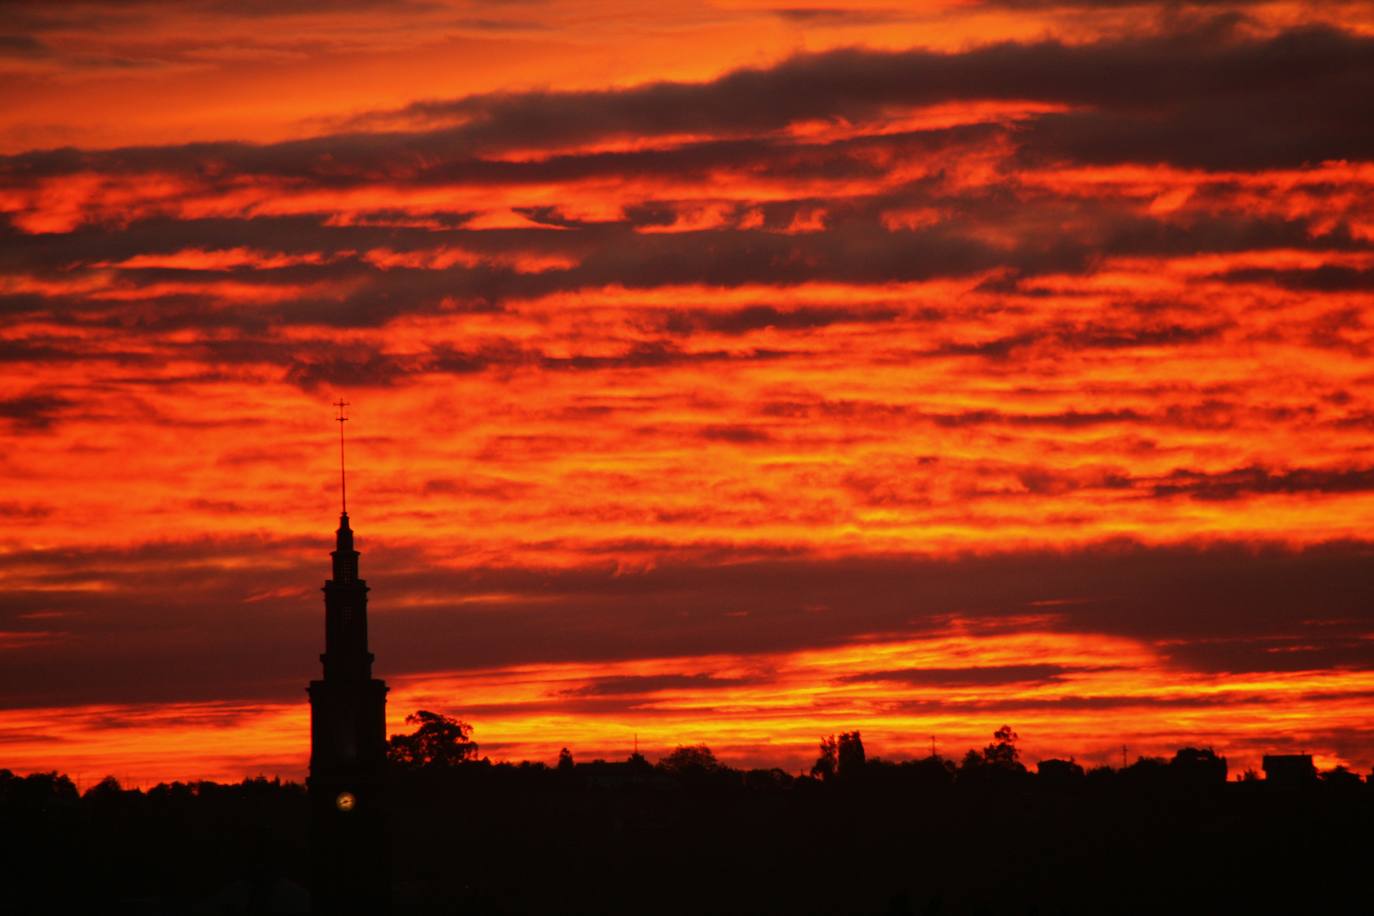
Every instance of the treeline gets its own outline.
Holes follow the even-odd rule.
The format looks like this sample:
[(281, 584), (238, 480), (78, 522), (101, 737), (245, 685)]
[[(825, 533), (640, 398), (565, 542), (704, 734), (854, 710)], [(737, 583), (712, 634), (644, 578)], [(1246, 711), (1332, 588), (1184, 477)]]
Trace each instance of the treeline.
[[(494, 763), (484, 758), (467, 724), (434, 713), (416, 713), (412, 731), (389, 741), (388, 827), (397, 913), (920, 913), (925, 914), (1235, 912), (1344, 912), (1361, 895), (1374, 846), (1374, 788), (1352, 774), (1324, 774), (1297, 788), (1228, 777), (1225, 759), (1205, 748), (1181, 750), (1168, 759), (1141, 758), (1125, 768), (1083, 768), (1070, 760), (1024, 765), (1011, 728), (956, 760), (933, 755), (901, 762), (868, 757), (858, 731), (824, 737), (808, 773), (732, 768), (701, 744), (680, 747), (653, 762), (636, 753), (617, 761), (578, 761), (566, 750), (555, 763)], [(300, 784), (255, 778), (233, 786), (205, 782), (126, 790), (109, 778), (80, 794), (65, 776), (0, 772), (1, 913), (304, 913), (308, 863), (308, 803)]]
[[(707, 745), (680, 746), (653, 765), (636, 751), (621, 765), (598, 759), (588, 764), (577, 764), (570, 749), (563, 747), (552, 770), (564, 780), (577, 776), (599, 782), (628, 780), (727, 785), (736, 782), (746, 787), (787, 786), (797, 782), (908, 781), (930, 787), (1025, 781), (1059, 787), (1088, 784), (1207, 786), (1227, 782), (1229, 771), (1227, 759), (1210, 748), (1182, 747), (1171, 758), (1138, 756), (1135, 762), (1119, 769), (1104, 765), (1086, 768), (1071, 759), (1038, 760), (1033, 773), (1022, 761), (1017, 734), (1010, 726), (1002, 726), (983, 749), (970, 749), (957, 761), (935, 754), (901, 762), (868, 757), (859, 730), (821, 737), (818, 756), (808, 773), (797, 777), (780, 768), (739, 770), (719, 761)], [(523, 773), (541, 774), (551, 770), (544, 763), (494, 764), (482, 757), (470, 724), (441, 714), (423, 710), (407, 717), (407, 723), (416, 726), (413, 733), (393, 735), (388, 742), (388, 759), (396, 775), (460, 766), (513, 768)], [(1280, 775), (1285, 788), (1309, 783), (1348, 788), (1367, 782), (1342, 765), (1319, 774), (1314, 767), (1307, 774), (1290, 766), (1304, 757), (1282, 757), (1289, 765)], [(1261, 781), (1259, 774), (1247, 769), (1237, 780), (1251, 784)]]
[[(307, 861), (308, 804), (305, 788), (301, 784), (258, 778), (229, 786), (207, 781), (159, 785), (146, 791), (123, 788), (110, 776), (79, 794), (71, 779), (53, 772), (20, 776), (0, 770), (0, 913), (261, 913), (277, 911), (264, 905), (264, 894), (294, 894), (297, 906), (282, 911), (300, 911)], [(238, 909), (215, 906), (215, 900), (239, 902)]]
[[(1022, 762), (1017, 733), (1006, 725), (993, 733), (993, 742), (982, 749), (970, 749), (958, 761), (935, 754), (902, 762), (867, 756), (859, 730), (820, 738), (818, 757), (807, 773), (795, 775), (780, 768), (740, 769), (721, 762), (705, 744), (679, 746), (653, 764), (637, 751), (621, 763), (598, 759), (578, 764), (569, 748), (562, 748), (553, 767), (540, 762), (494, 763), (481, 755), (470, 724), (422, 709), (405, 720), (416, 727), (413, 733), (393, 735), (387, 745), (392, 780), (402, 782), (421, 774), (435, 774), (457, 766), (469, 771), (512, 772), (561, 784), (581, 782), (604, 785), (635, 782), (663, 785), (765, 787), (774, 788), (808, 783), (909, 782), (927, 787), (1024, 783), (1060, 787), (1098, 784), (1128, 787), (1153, 785), (1202, 786), (1226, 783), (1229, 773), (1227, 759), (1210, 748), (1181, 747), (1171, 758), (1142, 756), (1121, 769), (1105, 765), (1085, 768), (1073, 760), (1051, 759), (1037, 761), (1034, 772)], [(305, 789), (297, 783), (259, 777), (228, 786), (209, 781), (162, 783), (147, 791), (125, 789), (110, 775), (80, 794), (71, 779), (54, 771), (21, 776), (0, 768), (0, 807), (9, 810), (60, 810), (80, 803), (90, 809), (128, 815), (141, 803), (150, 811), (176, 811), (192, 804), (207, 809), (244, 810), (288, 801), (303, 806)], [(1312, 771), (1310, 782), (1344, 789), (1374, 783), (1341, 766), (1322, 772)], [(1249, 769), (1236, 779), (1246, 785), (1264, 781)]]

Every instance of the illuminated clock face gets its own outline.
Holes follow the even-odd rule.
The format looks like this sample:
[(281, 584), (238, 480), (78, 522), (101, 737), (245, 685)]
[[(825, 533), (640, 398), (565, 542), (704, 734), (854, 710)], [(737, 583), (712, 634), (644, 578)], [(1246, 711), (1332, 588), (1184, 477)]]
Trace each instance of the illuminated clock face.
[(345, 812), (353, 810), (356, 804), (356, 799), (354, 795), (348, 791), (344, 791), (339, 794), (336, 799), (336, 806), (340, 811)]

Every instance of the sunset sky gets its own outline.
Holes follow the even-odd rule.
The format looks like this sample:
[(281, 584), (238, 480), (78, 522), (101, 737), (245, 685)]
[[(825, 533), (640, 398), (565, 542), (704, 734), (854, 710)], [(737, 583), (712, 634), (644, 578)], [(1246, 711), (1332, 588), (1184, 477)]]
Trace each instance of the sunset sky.
[(462, 717), (492, 760), (624, 758), (635, 742), (653, 760), (678, 744), (705, 743), (734, 766), (809, 767), (820, 736), (859, 728), (870, 756), (959, 755), (1012, 724), (1028, 760), (1071, 755), (1089, 765), (1211, 744), (1240, 772), (1266, 752), (1304, 752), (1369, 773), (1374, 746), (1374, 4), (985, 0), (781, 6), (750, 0), (114, 2), (0, 2), (0, 767), (132, 781), (305, 774), (310, 733), (305, 684), (320, 673), (322, 596), (339, 508), (335, 400), (349, 400), (349, 496), (392, 733), (419, 707)]

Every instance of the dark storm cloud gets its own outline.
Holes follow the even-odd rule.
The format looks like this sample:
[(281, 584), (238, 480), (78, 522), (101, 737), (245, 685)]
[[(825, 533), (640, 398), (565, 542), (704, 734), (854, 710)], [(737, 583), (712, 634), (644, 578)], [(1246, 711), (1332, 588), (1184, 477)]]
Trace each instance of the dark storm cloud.
[(26, 35), (14, 35), (6, 34), (0, 36), (0, 57), (10, 57), (31, 58), (44, 57), (51, 54), (51, 49), (42, 41), (32, 36)]
[(32, 392), (19, 396), (0, 400), (0, 421), (5, 421), (29, 431), (40, 431), (50, 428), (74, 403), (69, 399), (52, 393)]
[(1289, 672), (1338, 668), (1365, 670), (1369, 668), (1372, 652), (1369, 638), (1365, 634), (1348, 631), (1339, 635), (1328, 635), (1308, 621), (1292, 638), (1264, 637), (1259, 638), (1211, 639), (1195, 642), (1183, 642), (1169, 647), (1169, 654), (1182, 666), (1234, 672)]
[[(442, 374), (463, 375), (493, 371), (534, 370), (569, 372), (656, 368), (718, 362), (753, 362), (783, 360), (804, 355), (781, 348), (756, 347), (746, 350), (697, 349), (684, 346), (678, 338), (703, 330), (734, 335), (767, 328), (801, 332), (843, 323), (888, 323), (902, 320), (902, 312), (886, 308), (801, 307), (783, 311), (766, 305), (721, 311), (669, 309), (657, 315), (648, 311), (643, 324), (672, 332), (672, 337), (627, 341), (618, 353), (551, 355), (515, 342), (462, 350), (446, 344), (402, 356), (385, 353), (379, 346), (360, 343), (338, 344), (326, 341), (282, 343), (254, 328), (254, 338), (205, 342), (189, 347), (201, 358), (216, 364), (250, 363), (285, 366), (285, 380), (308, 389), (346, 382), (356, 386), (372, 387), (397, 385), (422, 375)], [(903, 416), (945, 427), (1000, 425), (1019, 427), (1074, 428), (1116, 423), (1162, 423), (1198, 427), (1196, 414), (1181, 409), (1151, 414), (1132, 409), (1019, 414), (990, 410), (937, 414), (900, 407), (823, 402), (794, 405), (772, 404), (761, 408), (762, 415), (801, 416), (817, 410), (832, 415)], [(1020, 349), (1033, 346), (1050, 348), (1050, 352), (1137, 347), (1184, 346), (1216, 336), (1223, 326), (1137, 328), (1096, 326), (1071, 328), (1060, 326), (981, 344), (949, 344), (910, 354), (910, 358), (975, 357), (1004, 360)], [(938, 313), (919, 313), (916, 320), (933, 321)], [(755, 441), (767, 437), (760, 429), (748, 433)]]
[[(1325, 495), (1374, 491), (1374, 468), (1292, 468), (1281, 470), (1252, 466), (1217, 472), (1205, 472), (1181, 468), (1160, 476), (1133, 475), (1121, 470), (1087, 469), (1067, 471), (1035, 466), (1010, 467), (995, 463), (980, 470), (994, 474), (1014, 474), (1020, 487), (1009, 489), (1005, 486), (969, 486), (958, 490), (960, 501), (967, 503), (983, 499), (1019, 498), (1025, 492), (1036, 494), (1063, 494), (1079, 491), (1099, 491), (1129, 499), (1156, 500), (1182, 498), (1206, 502), (1236, 501), (1259, 496)], [(863, 504), (877, 506), (932, 505), (923, 480), (908, 473), (896, 478), (889, 472), (851, 472), (841, 481), (847, 490)], [(1046, 415), (1039, 417), (1021, 417), (988, 411), (974, 411), (961, 414), (928, 416), (923, 418), (948, 427), (1012, 425), (1068, 428), (1134, 421), (1133, 415)], [(939, 460), (932, 458), (921, 462), (934, 466)]]
[(1158, 498), (1181, 496), (1208, 501), (1230, 501), (1253, 495), (1336, 494), (1374, 491), (1374, 468), (1362, 467), (1329, 469), (1305, 468), (1279, 470), (1256, 466), (1249, 466), (1222, 472), (1207, 472), (1179, 469), (1155, 481), (1150, 488), (1151, 495)]
[(917, 417), (945, 428), (979, 427), (993, 425), (1034, 428), (1038, 427), (1068, 429), (1128, 423), (1155, 423), (1154, 417), (1133, 409), (1119, 409), (1098, 411), (1066, 411), (1038, 414), (1017, 414), (991, 410), (976, 410), (947, 414), (922, 414)]
[(1224, 18), (1173, 33), (1071, 46), (1053, 42), (997, 44), (951, 54), (922, 51), (886, 52), (849, 50), (797, 57), (769, 69), (737, 71), (705, 84), (662, 83), (618, 91), (485, 96), (414, 104), (400, 114), (418, 120), (464, 120), (452, 136), (461, 147), (475, 149), (578, 144), (609, 136), (742, 133), (775, 130), (797, 122), (828, 118), (863, 122), (893, 109), (964, 99), (1032, 99), (1092, 108), (1030, 121), (1024, 141), (1031, 152), (1093, 161), (1159, 161), (1218, 167), (1264, 167), (1335, 158), (1370, 158), (1374, 142), (1359, 126), (1374, 85), (1374, 40), (1326, 27), (1297, 28), (1263, 40), (1233, 34), (1234, 19)]
[(778, 7), (768, 11), (773, 15), (786, 21), (805, 25), (826, 26), (864, 25), (891, 21), (904, 18), (898, 10), (880, 8), (860, 9), (837, 7)]
[(8, 520), (12, 522), (29, 521), (35, 521), (45, 518), (51, 517), (56, 510), (52, 505), (28, 502), (12, 501), (0, 501), (0, 520)]
[(0, 363), (30, 362), (35, 363), (62, 361), (73, 358), (83, 352), (82, 340), (76, 339), (40, 338), (23, 340), (0, 340)]
[(951, 342), (940, 345), (927, 352), (932, 356), (971, 356), (1001, 361), (1030, 348), (1047, 345), (1058, 351), (1129, 349), (1147, 347), (1178, 347), (1214, 339), (1230, 326), (1224, 322), (1200, 326), (1172, 324), (1160, 326), (1119, 324), (1114, 326), (1099, 323), (1081, 326), (1054, 325), (1003, 337), (969, 343)]
[(1277, 700), (1261, 694), (1186, 696), (1144, 696), (1136, 694), (1104, 694), (1100, 695), (1072, 695), (1053, 697), (983, 697), (954, 699), (922, 698), (903, 699), (884, 705), (884, 712), (891, 714), (935, 715), (956, 713), (989, 715), (996, 714), (1013, 715), (1020, 712), (1071, 711), (1124, 711), (1134, 709), (1217, 709), (1229, 706), (1262, 706), (1287, 700)]
[(465, 477), (461, 479), (432, 479), (425, 482), (419, 489), (420, 495), (429, 496), (441, 494), (466, 496), (472, 498), (506, 502), (518, 500), (528, 495), (530, 490), (529, 485), (521, 482), (497, 477), (484, 477), (480, 479)]
[[(1162, 223), (1121, 202), (1027, 199), (1006, 187), (950, 198), (926, 181), (868, 197), (770, 204), (772, 221), (785, 227), (798, 213), (817, 206), (828, 214), (825, 231), (798, 234), (727, 228), (675, 233), (638, 233), (630, 220), (502, 230), (335, 225), (315, 217), (265, 217), (179, 221), (163, 218), (136, 220), (123, 227), (82, 226), (69, 233), (31, 235), (0, 228), (0, 267), (48, 282), (51, 292), (22, 291), (0, 296), (0, 312), (14, 317), (42, 315), (47, 320), (153, 331), (185, 327), (236, 328), (261, 336), (277, 324), (376, 328), (402, 315), (498, 309), (507, 301), (611, 285), (643, 289), (675, 284), (722, 286), (761, 284), (797, 285), (812, 281), (880, 283), (967, 276), (998, 270), (1013, 293), (1019, 281), (1047, 273), (1091, 272), (1106, 257), (1219, 253), (1267, 248), (1358, 249), (1368, 247), (1341, 225), (1316, 229), (1301, 219), (1198, 214)], [(1138, 320), (1036, 330), (993, 340), (943, 343), (944, 354), (1006, 358), (1037, 343), (1089, 348), (1185, 345), (1225, 330), (1215, 319), (1203, 325)], [(798, 331), (848, 321), (874, 322), (897, 315), (891, 308), (810, 306), (782, 309), (763, 304), (717, 314), (683, 309), (667, 314), (661, 325), (665, 331), (739, 333), (765, 327)], [(190, 249), (241, 249), (297, 258), (298, 263), (266, 267), (247, 257), (241, 265), (197, 267), (158, 266), (150, 257)], [(479, 260), (439, 269), (395, 266), (383, 269), (367, 260), (366, 252), (424, 253), (454, 246)], [(893, 232), (879, 222), (884, 209), (913, 202), (938, 204), (947, 214), (937, 225)], [(1014, 227), (1034, 203), (1058, 229), (1020, 232), (1011, 248), (987, 242), (985, 228), (994, 224)], [(236, 297), (261, 287), (265, 301), (252, 307), (204, 308), (224, 281), (233, 281)], [(84, 279), (110, 284), (124, 297), (147, 289), (134, 306), (70, 287)], [(511, 265), (522, 256), (551, 257), (571, 266), (525, 272)], [(275, 291), (295, 284), (305, 289), (283, 299)], [(205, 284), (203, 293), (158, 284), (189, 284)], [(139, 255), (145, 266), (110, 268)]]
[(788, 356), (784, 351), (758, 348), (742, 352), (718, 351), (689, 351), (670, 344), (658, 342), (648, 342), (634, 345), (623, 353), (611, 355), (580, 355), (568, 357), (541, 356), (537, 364), (544, 369), (575, 371), (589, 371), (607, 369), (642, 369), (681, 365), (731, 361), (748, 362), (777, 360)]
[(463, 375), (481, 372), (532, 369), (556, 372), (651, 369), (722, 362), (752, 362), (784, 359), (788, 354), (783, 351), (756, 348), (748, 351), (688, 350), (663, 341), (648, 341), (631, 344), (618, 353), (578, 354), (554, 357), (537, 350), (514, 346), (491, 346), (466, 352), (445, 346), (436, 347), (427, 354), (395, 356), (364, 345), (335, 345), (326, 343), (294, 351), (285, 373), (284, 380), (308, 389), (346, 383), (351, 387), (387, 387), (427, 374)]
[[(1187, 60), (1193, 68), (1207, 67), (1199, 40), (1136, 39), (1070, 48), (1055, 42), (992, 45), (953, 55), (924, 51), (882, 52), (847, 50), (796, 57), (770, 69), (741, 70), (704, 84), (661, 83), (620, 91), (486, 96), (412, 104), (404, 113), (425, 118), (461, 117), (481, 120), (467, 128), (472, 134), (524, 145), (535, 139), (534, 129), (547, 141), (580, 142), (608, 135), (691, 134), (767, 130), (829, 114), (861, 121), (882, 113), (887, 106), (931, 104), (957, 98), (1036, 98), (1098, 104), (1140, 99), (1159, 101), (1176, 97), (1182, 87), (1195, 88), (1195, 72), (1170, 71), (1164, 64)], [(1148, 83), (1139, 78), (1145, 70), (1157, 77)], [(1090, 73), (1100, 78), (1094, 82), (1082, 78)]]
[(612, 697), (645, 695), (665, 691), (711, 689), (727, 689), (761, 682), (759, 678), (725, 677), (716, 677), (706, 674), (666, 674), (641, 676), (611, 676), (594, 678), (586, 683), (560, 692), (562, 696), (581, 697)]
[[(1012, 412), (987, 408), (940, 413), (911, 404), (860, 400), (770, 400), (757, 405), (758, 416), (796, 420), (822, 417), (861, 423), (928, 423), (942, 428), (993, 427), (1075, 429), (1109, 425), (1138, 425), (1145, 428), (1174, 427), (1186, 429), (1223, 430), (1246, 424), (1259, 425), (1315, 419), (1318, 411), (1312, 405), (1296, 408), (1243, 403), (1212, 397), (1197, 399), (1199, 393), (1187, 387), (1171, 392), (1152, 392), (1162, 403), (1153, 409), (1123, 408), (1096, 410), (1066, 410), (1035, 413)], [(1160, 483), (1160, 478), (1141, 477), (1138, 481), (1122, 477), (1119, 486), (1142, 486)], [(1340, 424), (1357, 425), (1369, 420), (1362, 412), (1340, 420)], [(1186, 403), (1167, 403), (1170, 396), (1187, 398)]]
[(270, 17), (304, 15), (318, 15), (327, 16), (343, 12), (382, 10), (394, 15), (412, 15), (416, 13), (451, 11), (452, 7), (436, 0), (194, 0), (189, 7), (230, 16)]
[[(325, 190), (341, 190), (382, 182), (399, 185), (456, 184), (474, 186), (535, 185), (586, 180), (600, 177), (702, 179), (721, 169), (744, 171), (762, 178), (838, 180), (879, 177), (886, 169), (872, 161), (874, 152), (929, 154), (984, 141), (1002, 130), (994, 125), (974, 125), (816, 143), (761, 137), (698, 140), (664, 148), (565, 153), (520, 160), (485, 158), (468, 148), (454, 128), (402, 133), (348, 133), (269, 145), (228, 142), (88, 151), (61, 148), (0, 157), (0, 185), (20, 186), (38, 179), (93, 170), (109, 176), (126, 177), (149, 173), (181, 176), (208, 190), (230, 191), (241, 186), (245, 176), (278, 182), (286, 191), (304, 186)], [(529, 217), (553, 225), (568, 225), (555, 207), (529, 207)]]
[[(427, 134), (403, 142), (423, 147), (435, 146), (431, 157), (439, 160), (404, 170), (396, 177), (414, 184), (521, 185), (582, 181), (612, 175), (629, 179), (670, 178), (680, 180), (706, 179), (719, 170), (744, 172), (761, 179), (836, 181), (880, 177), (886, 169), (864, 154), (883, 149), (915, 155), (928, 154), (990, 136), (998, 130), (984, 125), (892, 135), (877, 139), (865, 138), (818, 143), (751, 138), (689, 142), (662, 149), (573, 153), (521, 161), (454, 157), (453, 148)], [(517, 210), (535, 221), (557, 226), (586, 225), (583, 221), (566, 219), (553, 207), (530, 207)], [(631, 213), (645, 225), (662, 225), (661, 215), (648, 205)], [(369, 179), (363, 174), (350, 176), (332, 172), (332, 182), (360, 183)], [(387, 163), (377, 162), (369, 165), (385, 168)]]
[[(16, 633), (59, 630), (60, 636), (6, 652), (0, 676), (0, 690), (6, 707), (64, 705), (75, 695), (82, 702), (126, 702), (294, 697), (295, 679), (285, 677), (293, 664), (291, 656), (314, 649), (319, 621), (303, 612), (318, 582), (327, 575), (325, 565), (283, 560), (282, 552), (297, 546), (287, 541), (272, 543), (277, 555), (268, 563), (257, 550), (263, 543), (246, 541), (229, 544), (201, 541), (178, 544), (154, 544), (125, 549), (70, 549), (14, 551), (3, 564), (10, 590), (0, 614), (0, 629)], [(294, 602), (303, 611), (293, 614), (293, 603), (282, 599), (252, 600), (255, 593), (302, 588), (306, 594)], [(254, 558), (257, 565), (250, 582), (223, 564)]]
[(727, 334), (742, 334), (768, 328), (783, 330), (809, 330), (847, 323), (874, 324), (891, 322), (902, 316), (902, 311), (888, 307), (875, 307), (807, 306), (785, 309), (762, 305), (726, 310), (698, 309), (673, 309), (664, 314), (659, 326), (670, 333), (690, 335), (703, 331)]
[(1080, 669), (1051, 664), (1033, 664), (1029, 665), (982, 666), (962, 668), (911, 668), (861, 673), (840, 678), (843, 683), (892, 683), (916, 686), (957, 687), (998, 686), (1029, 683), (1051, 683), (1062, 681), (1065, 675)]
[[(943, 227), (892, 233), (877, 226), (856, 223), (813, 234), (793, 236), (757, 231), (711, 231), (657, 235), (635, 235), (624, 245), (607, 246), (588, 253), (580, 265), (562, 276), (540, 275), (546, 283), (581, 288), (617, 284), (632, 288), (651, 288), (665, 285), (700, 284), (729, 287), (753, 283), (797, 284), (822, 279), (855, 282), (894, 282), (971, 274), (1005, 262), (1007, 253), (969, 239), (955, 228)], [(1025, 260), (1040, 260), (1040, 254), (1027, 252)]]
[(1084, 710), (1089, 711), (1104, 711), (1138, 709), (1217, 709), (1229, 706), (1262, 706), (1291, 702), (1290, 698), (1248, 693), (1198, 696), (1144, 696), (1137, 694), (1074, 695), (1037, 698), (980, 698), (969, 700), (916, 699), (894, 703), (889, 712), (926, 713), (949, 713), (960, 711), (984, 713), (1000, 712), (1004, 713)]
[[(973, 5), (995, 9), (1007, 9), (1031, 11), (1062, 10), (1079, 11), (1084, 10), (1137, 8), (1142, 12), (1162, 10), (1175, 17), (1191, 8), (1233, 10), (1271, 2), (1271, 0), (974, 0)], [(1245, 21), (1236, 14), (1219, 14), (1212, 19), (1220, 24), (1241, 23)]]
[[(613, 563), (579, 568), (446, 568), (411, 548), (374, 547), (363, 539), (364, 569), (372, 587), (374, 648), (384, 675), (532, 663), (788, 651), (872, 639), (942, 634), (955, 616), (973, 626), (1024, 625), (1028, 614), (1061, 631), (1116, 635), (1146, 640), (1181, 669), (1214, 672), (1373, 665), (1374, 545), (1341, 541), (1300, 550), (1262, 544), (1150, 547), (1126, 543), (1083, 549), (934, 559), (908, 556), (814, 559), (783, 551), (742, 551), (727, 546), (679, 549), (653, 570), (627, 571)], [(211, 541), (116, 550), (17, 551), (0, 556), (0, 572), (9, 580), (0, 626), (5, 631), (64, 630), (65, 637), (9, 652), (0, 672), (0, 696), (9, 707), (47, 704), (219, 698), (294, 698), (313, 671), (322, 615), (317, 586), (327, 572), (328, 537), (309, 542)]]
[(1325, 265), (1319, 268), (1282, 270), (1253, 268), (1230, 271), (1217, 275), (1214, 279), (1236, 283), (1266, 283), (1296, 291), (1329, 293), (1374, 291), (1374, 270), (1361, 269), (1332, 265)]
[[(1213, 168), (1278, 168), (1328, 159), (1374, 159), (1374, 138), (1363, 128), (1374, 91), (1374, 39), (1326, 27), (1304, 27), (1256, 40), (1215, 25), (1140, 38), (1121, 38), (1073, 46), (1051, 41), (989, 45), (961, 52), (846, 50), (794, 57), (768, 69), (738, 70), (706, 83), (662, 83), (604, 91), (506, 93), (421, 103), (356, 122), (361, 128), (377, 121), (439, 122), (445, 127), (400, 133), (349, 132), (279, 144), (208, 143), (102, 151), (50, 150), (0, 158), (0, 181), (19, 187), (46, 176), (84, 172), (181, 174), (223, 188), (247, 174), (328, 189), (379, 179), (409, 183), (573, 180), (594, 173), (636, 174), (639, 169), (683, 175), (752, 157), (785, 176), (866, 167), (860, 158), (794, 154), (759, 136), (802, 122), (838, 120), (861, 123), (887, 117), (896, 109), (960, 100), (1034, 100), (1076, 106), (1072, 111), (1040, 115), (1021, 123), (1013, 133), (1027, 157), (1095, 162), (1161, 162)], [(686, 148), (555, 156), (547, 161), (515, 162), (482, 159), (485, 154), (514, 148), (552, 150), (611, 138), (669, 136), (715, 138)]]
[(709, 441), (733, 443), (743, 445), (771, 442), (773, 437), (765, 430), (750, 426), (740, 425), (708, 425), (699, 429), (697, 433), (700, 437)]
[[(247, 0), (231, 2), (224, 0), (184, 0), (171, 7), (158, 0), (65, 0), (59, 4), (42, 0), (0, 0), (0, 19), (10, 29), (49, 34), (60, 45), (70, 43), (81, 48), (93, 38), (108, 40), (120, 30), (135, 30), (128, 54), (140, 56), (136, 62), (120, 57), (127, 65), (158, 66), (180, 63), (190, 56), (165, 42), (147, 42), (137, 29), (152, 35), (177, 16), (188, 17), (177, 24), (185, 30), (188, 20), (197, 24), (200, 38), (213, 41), (216, 31), (228, 23), (238, 24), (244, 19), (265, 19), (296, 16), (327, 17), (379, 10), (398, 15), (422, 16), (427, 13), (452, 13), (450, 6), (427, 0)], [(78, 67), (91, 65), (91, 55), (70, 55), (65, 62)], [(231, 37), (238, 29), (230, 28), (226, 34)]]
[(415, 371), (409, 360), (376, 352), (349, 353), (350, 348), (340, 348), (341, 352), (325, 354), (313, 359), (296, 357), (287, 369), (284, 377), (288, 382), (310, 390), (343, 384), (353, 388), (386, 387), (408, 379)]
[[(311, 280), (340, 286), (340, 293), (298, 297), (252, 310), (205, 311), (202, 298), (186, 294), (150, 295), (142, 300), (154, 308), (135, 313), (145, 321), (164, 326), (249, 323), (261, 328), (266, 321), (329, 326), (379, 326), (402, 314), (425, 314), (452, 300), (469, 309), (486, 309), (513, 298), (536, 298), (550, 293), (614, 285), (643, 289), (676, 284), (741, 285), (751, 283), (799, 284), (813, 279), (910, 280), (965, 274), (995, 266), (1007, 255), (945, 231), (892, 234), (877, 228), (856, 227), (815, 238), (796, 238), (761, 232), (711, 232), (642, 236), (623, 230), (612, 239), (601, 233), (576, 267), (530, 274), (499, 266), (454, 267), (438, 270), (399, 268), (378, 271), (351, 259), (337, 263), (250, 272), (234, 280), (268, 289), (278, 283)], [(129, 310), (114, 310), (109, 300), (69, 294), (40, 295), (27, 294), (0, 295), (0, 309), (15, 315), (58, 309), (69, 322), (87, 313), (108, 314), (126, 322)], [(819, 323), (825, 316), (815, 311), (793, 317), (778, 311), (776, 323)], [(223, 273), (177, 271), (179, 279), (217, 283)], [(131, 271), (125, 281), (168, 279), (168, 271)], [(764, 311), (736, 316), (741, 324), (766, 319)], [(1089, 255), (1082, 247), (1059, 260), (1083, 262)], [(1027, 253), (1025, 267), (1043, 259), (1036, 253)], [(569, 240), (577, 249), (595, 240)], [(853, 257), (862, 248), (865, 258)]]

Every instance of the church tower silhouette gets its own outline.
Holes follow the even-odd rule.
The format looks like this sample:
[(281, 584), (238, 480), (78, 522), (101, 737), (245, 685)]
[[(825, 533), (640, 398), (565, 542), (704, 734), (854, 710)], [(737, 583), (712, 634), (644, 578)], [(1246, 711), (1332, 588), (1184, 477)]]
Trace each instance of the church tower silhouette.
[(359, 558), (347, 511), (343, 448), (344, 401), (339, 401), (341, 514), (332, 559), (332, 578), (324, 583), (325, 617), (325, 647), (322, 679), (311, 681), (308, 688), (311, 711), (311, 752), (308, 785), (311, 812), (312, 880), (312, 910), (317, 914), (382, 913), (389, 905), (389, 873), (382, 803), (383, 780), (386, 757), (385, 714), (387, 684), (372, 676), (373, 653), (369, 652), (367, 626), (367, 583), (359, 577)]

